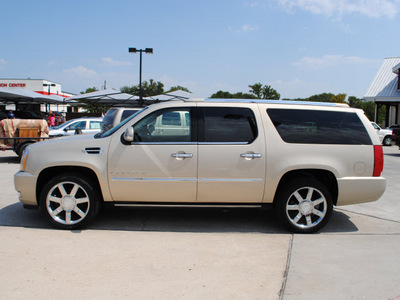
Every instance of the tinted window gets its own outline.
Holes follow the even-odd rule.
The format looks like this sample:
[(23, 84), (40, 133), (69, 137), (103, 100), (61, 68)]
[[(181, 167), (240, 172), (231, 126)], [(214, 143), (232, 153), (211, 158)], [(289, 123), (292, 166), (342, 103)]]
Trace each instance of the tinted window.
[(365, 128), (357, 114), (348, 112), (310, 110), (285, 109), (267, 109), (267, 112), (281, 137), (285, 142), (290, 143), (321, 144), (363, 144), (370, 145), (371, 141)]
[(77, 121), (79, 122), (72, 123), (68, 128), (68, 130), (72, 130), (81, 129), (81, 130), (86, 129), (86, 121)]
[(203, 126), (200, 126), (201, 130), (201, 142), (214, 143), (251, 143), (257, 136), (257, 129), (255, 117), (253, 111), (247, 108), (237, 108), (215, 107), (210, 107), (208, 108), (201, 108), (202, 114), (201, 112)]
[(122, 111), (121, 122), (130, 116), (140, 110), (125, 110), (123, 112)]

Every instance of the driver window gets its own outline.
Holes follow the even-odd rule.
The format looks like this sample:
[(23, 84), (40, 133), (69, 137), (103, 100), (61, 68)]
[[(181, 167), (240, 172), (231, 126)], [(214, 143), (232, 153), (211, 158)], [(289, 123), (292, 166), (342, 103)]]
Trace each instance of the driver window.
[(68, 128), (68, 130), (85, 129), (86, 129), (86, 121), (82, 121), (78, 122), (71, 124)]
[(191, 142), (190, 109), (188, 108), (174, 108), (172, 109), (165, 109), (154, 112), (134, 125), (134, 131), (135, 135), (134, 140), (136, 142), (171, 143), (180, 142)]

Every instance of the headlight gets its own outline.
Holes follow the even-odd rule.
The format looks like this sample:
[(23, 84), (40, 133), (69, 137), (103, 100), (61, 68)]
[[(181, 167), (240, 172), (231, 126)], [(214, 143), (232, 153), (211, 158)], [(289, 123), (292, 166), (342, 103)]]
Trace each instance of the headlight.
[(28, 157), (29, 151), (29, 145), (24, 151), (24, 152), (21, 158), (20, 170), (23, 171), (25, 171), (25, 169)]

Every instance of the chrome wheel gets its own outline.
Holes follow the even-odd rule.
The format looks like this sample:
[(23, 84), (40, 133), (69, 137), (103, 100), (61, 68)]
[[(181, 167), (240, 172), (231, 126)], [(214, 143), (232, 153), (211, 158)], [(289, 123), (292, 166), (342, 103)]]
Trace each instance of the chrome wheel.
[(88, 195), (82, 186), (73, 182), (60, 182), (51, 189), (48, 194), (46, 200), (46, 207), (51, 217), (58, 223), (70, 225), (78, 223), (86, 217), (90, 208), (90, 203)]
[(53, 226), (63, 229), (77, 229), (85, 226), (97, 215), (100, 202), (100, 196), (97, 190), (93, 188), (95, 185), (90, 179), (74, 173), (68, 173), (66, 174), (61, 174), (52, 179), (43, 187), (40, 198), (40, 205), (41, 209)]
[(304, 187), (295, 191), (289, 198), (286, 205), (286, 210), (287, 216), (292, 224), (301, 228), (310, 228), (315, 226), (321, 222), (326, 215), (327, 211), (327, 202), (323, 194), (318, 190), (312, 187)]
[(331, 193), (324, 184), (313, 178), (307, 177), (302, 177), (286, 182), (280, 189), (277, 196), (275, 206), (276, 211), (282, 222), (292, 231), (300, 233), (311, 233), (317, 231), (326, 225), (332, 213), (333, 207), (333, 203)]

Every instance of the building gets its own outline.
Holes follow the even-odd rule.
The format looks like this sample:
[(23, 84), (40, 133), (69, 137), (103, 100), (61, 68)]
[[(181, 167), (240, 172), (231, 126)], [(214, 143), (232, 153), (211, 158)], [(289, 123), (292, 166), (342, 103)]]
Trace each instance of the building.
[(386, 108), (386, 113), (385, 124), (382, 126), (389, 126), (395, 124), (400, 124), (399, 108), (400, 104), (400, 57), (391, 57), (385, 59), (381, 67), (375, 77), (363, 99), (367, 101), (371, 101), (375, 102), (375, 121), (377, 120), (378, 112), (384, 105)]
[[(43, 95), (55, 95), (60, 97), (65, 98), (73, 96), (73, 94), (62, 91), (62, 86), (58, 83), (44, 79), (22, 79), (4, 78), (0, 78), (0, 88), (16, 92), (17, 93), (22, 90), (26, 90), (37, 93)], [(52, 105), (46, 107), (46, 104), (38, 105), (40, 104), (34, 105), (24, 104), (26, 105), (18, 105), (20, 109), (27, 109), (40, 110), (44, 111), (50, 109), (56, 111), (66, 111), (66, 105)], [(17, 109), (16, 104), (7, 104), (6, 109), (10, 109), (14, 110)]]

